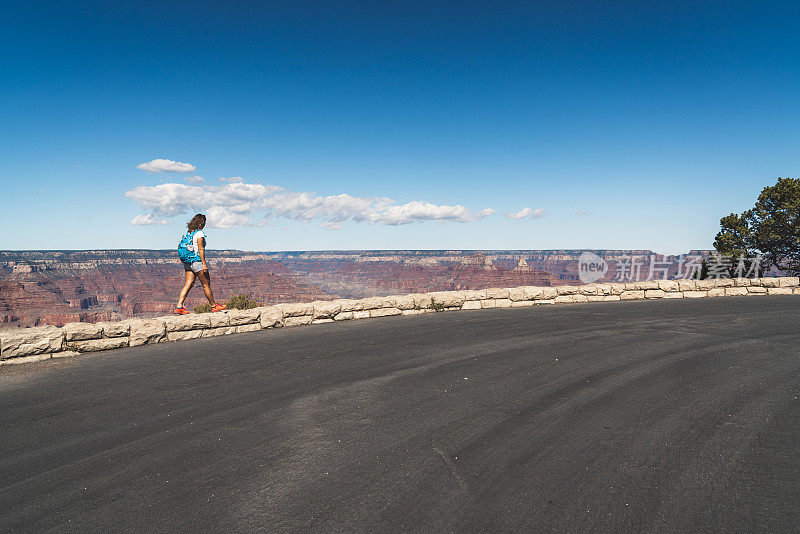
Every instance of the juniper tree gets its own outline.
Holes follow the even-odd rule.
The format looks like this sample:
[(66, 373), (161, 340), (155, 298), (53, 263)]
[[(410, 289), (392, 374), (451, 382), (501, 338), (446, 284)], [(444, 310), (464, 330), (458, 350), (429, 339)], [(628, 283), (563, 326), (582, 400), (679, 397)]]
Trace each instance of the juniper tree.
[(713, 244), (719, 253), (743, 258), (751, 262), (759, 253), (762, 257), (760, 268), (764, 270), (774, 266), (783, 271), (796, 275), (800, 274), (800, 179), (792, 178), (779, 178), (775, 186), (767, 186), (762, 190), (754, 207), (740, 214), (732, 213), (720, 220), (721, 228)]

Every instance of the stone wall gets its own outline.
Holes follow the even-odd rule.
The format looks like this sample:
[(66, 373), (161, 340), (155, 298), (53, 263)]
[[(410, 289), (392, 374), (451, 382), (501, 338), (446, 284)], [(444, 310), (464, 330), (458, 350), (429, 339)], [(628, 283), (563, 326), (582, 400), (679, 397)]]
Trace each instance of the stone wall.
[(175, 315), (150, 319), (132, 319), (119, 322), (95, 323), (70, 323), (62, 327), (10, 328), (0, 330), (0, 364), (24, 363), (125, 347), (201, 338), (267, 329), (319, 324), (350, 320), (430, 313), (441, 311), (521, 307), (565, 303), (711, 297), (728, 297), (752, 295), (800, 295), (798, 277), (752, 279), (671, 280), (619, 283), (604, 283), (575, 286), (542, 287), (528, 286), (512, 288), (438, 292), (368, 298), (356, 300), (317, 301), (309, 303), (296, 303), (204, 314)]

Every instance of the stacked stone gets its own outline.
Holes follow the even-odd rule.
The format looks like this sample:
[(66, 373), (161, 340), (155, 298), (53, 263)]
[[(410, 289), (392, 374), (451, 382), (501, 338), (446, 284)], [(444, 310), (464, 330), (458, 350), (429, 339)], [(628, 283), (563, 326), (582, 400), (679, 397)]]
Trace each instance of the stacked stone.
[(516, 288), (434, 292), (396, 296), (374, 297), (357, 300), (346, 299), (286, 304), (242, 310), (228, 310), (216, 313), (183, 315), (100, 323), (70, 323), (60, 328), (48, 326), (24, 329), (0, 329), (0, 364), (22, 363), (76, 355), (82, 353), (165, 342), (202, 338), (274, 328), (321, 324), (349, 320), (430, 313), (441, 311), (523, 307), (547, 304), (756, 295), (800, 295), (798, 276), (754, 279), (668, 280), (621, 283), (602, 283), (573, 286), (543, 287), (525, 286)]

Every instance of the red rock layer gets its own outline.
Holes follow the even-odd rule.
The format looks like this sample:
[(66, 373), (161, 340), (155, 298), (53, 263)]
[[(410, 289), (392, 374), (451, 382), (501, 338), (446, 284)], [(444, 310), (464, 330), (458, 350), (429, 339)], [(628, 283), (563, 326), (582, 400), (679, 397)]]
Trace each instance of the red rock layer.
[[(447, 290), (475, 289), (529, 285), (550, 286), (565, 283), (579, 283), (578, 260), (583, 250), (480, 251), (442, 250), (277, 252), (269, 253), (210, 250), (208, 254), (212, 269), (212, 285), (218, 301), (243, 293), (263, 303), (271, 303)], [(50, 324), (59, 325), (72, 321), (97, 321), (136, 316), (152, 316), (171, 312), (184, 279), (184, 272), (173, 250), (98, 250), (94, 251), (0, 251), (0, 326)], [(624, 262), (636, 257), (642, 267), (635, 279), (645, 279), (649, 274), (650, 260), (666, 261), (670, 277), (677, 275), (678, 257), (657, 255), (651, 251), (596, 250), (609, 263), (605, 281), (613, 280)], [(206, 302), (201, 287), (197, 283), (185, 304), (192, 307)], [(690, 251), (703, 256), (708, 251)]]
[[(67, 270), (54, 269), (6, 274), (4, 279), (0, 279), (0, 323), (9, 326), (61, 325), (74, 321), (93, 322), (138, 316), (142, 317), (160, 315), (171, 312), (184, 281), (185, 274), (179, 263), (174, 264), (102, 266), (93, 269)], [(243, 293), (263, 304), (285, 301), (309, 301), (336, 297), (312, 285), (299, 283), (288, 277), (274, 274), (263, 261), (233, 264), (223, 264), (212, 270), (212, 286), (216, 298), (223, 302), (233, 295)], [(186, 302), (187, 307), (192, 307), (206, 302), (201, 286), (197, 281)]]

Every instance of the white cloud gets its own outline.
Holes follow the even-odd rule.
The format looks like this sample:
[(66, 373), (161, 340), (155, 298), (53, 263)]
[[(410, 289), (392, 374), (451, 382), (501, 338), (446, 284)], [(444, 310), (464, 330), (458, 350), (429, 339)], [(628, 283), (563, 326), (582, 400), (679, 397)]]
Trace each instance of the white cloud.
[(222, 182), (229, 183), (243, 183), (244, 179), (241, 177), (221, 177), (218, 179)]
[(508, 213), (507, 216), (511, 219), (535, 219), (539, 218), (544, 217), (546, 211), (542, 208), (532, 209), (530, 207), (526, 207), (521, 210), (515, 213)]
[(445, 221), (468, 222), (480, 219), (492, 214), (495, 210), (487, 209), (477, 214), (473, 214), (470, 210), (460, 205), (451, 206), (443, 205), (439, 206), (425, 202), (414, 201), (398, 206), (390, 206), (381, 211), (370, 215), (369, 222), (378, 222), (388, 225), (400, 225), (420, 221)]
[(185, 172), (193, 172), (196, 170), (195, 166), (188, 163), (184, 163), (166, 159), (152, 159), (154, 160), (137, 165), (137, 168), (151, 173), (172, 172), (182, 173)]
[(135, 216), (131, 223), (133, 225), (164, 225), (168, 224), (168, 221), (161, 219), (156, 219), (152, 214), (140, 215)]
[(207, 213), (209, 227), (225, 228), (258, 224), (251, 217), (262, 218), (259, 225), (271, 217), (280, 217), (304, 222), (319, 221), (322, 226), (329, 229), (338, 229), (344, 221), (366, 222), (393, 226), (427, 221), (456, 222), (471, 222), (493, 214), (494, 210), (486, 209), (476, 213), (461, 205), (448, 206), (416, 201), (398, 205), (391, 199), (384, 197), (356, 197), (346, 194), (322, 196), (307, 192), (294, 192), (278, 186), (245, 183), (228, 179), (223, 185), (215, 186), (191, 185), (176, 183), (167, 183), (154, 186), (140, 186), (126, 192), (126, 196), (135, 202), (146, 214), (135, 218), (133, 224), (150, 224), (165, 217), (193, 214), (199, 212)]
[(197, 185), (202, 183), (206, 180), (200, 176), (194, 175), (184, 178), (185, 181), (191, 184)]
[(248, 226), (252, 225), (250, 219), (246, 213), (238, 213), (231, 209), (221, 206), (212, 206), (205, 210), (206, 215), (211, 227), (220, 228), (229, 228), (239, 226)]

